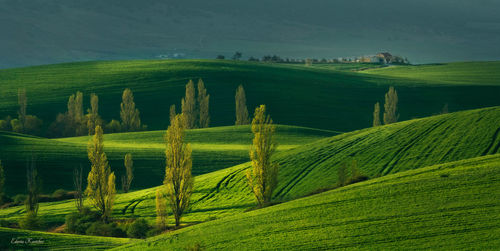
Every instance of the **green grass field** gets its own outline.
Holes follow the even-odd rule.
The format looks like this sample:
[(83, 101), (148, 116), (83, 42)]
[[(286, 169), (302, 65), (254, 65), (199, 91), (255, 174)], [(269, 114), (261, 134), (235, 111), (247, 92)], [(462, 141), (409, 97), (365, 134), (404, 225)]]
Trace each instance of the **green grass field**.
[(87, 236), (67, 234), (61, 234), (33, 231), (23, 230), (8, 228), (4, 228), (0, 227), (0, 249), (5, 250), (30, 250), (34, 249), (37, 250), (41, 249), (62, 250), (103, 250), (134, 242), (134, 239), (118, 238)]
[[(59, 139), (49, 139), (4, 132), (0, 132), (0, 140), (2, 144), (0, 154), (7, 178), (6, 189), (8, 194), (12, 195), (25, 192), (26, 167), (26, 160), (31, 158), (32, 152), (36, 157), (38, 169), (43, 181), (43, 189), (46, 193), (50, 193), (59, 188), (69, 190), (73, 189), (72, 177), (74, 168), (78, 168), (81, 163), (86, 173), (90, 170), (86, 149), (90, 137), (82, 137)], [(146, 188), (162, 184), (165, 168), (165, 142), (163, 137), (166, 131), (150, 131), (146, 132), (107, 134), (104, 138), (105, 149), (112, 169), (119, 178), (124, 172), (123, 159), (125, 154), (129, 152), (133, 154), (135, 176), (132, 187), (134, 190)], [(249, 161), (249, 151), (253, 136), (251, 132), (250, 126), (229, 126), (213, 128), (188, 130), (186, 134), (186, 141), (193, 145), (193, 174), (198, 175), (225, 168)], [(320, 139), (338, 134), (331, 131), (290, 126), (279, 126), (277, 128), (277, 139), (280, 144), (278, 151), (290, 149)]]
[[(375, 177), (447, 162), (456, 161), (491, 154), (500, 153), (500, 107), (453, 113), (398, 123), (386, 126), (366, 129), (319, 140), (303, 146), (280, 152), (274, 158), (280, 165), (279, 183), (274, 195), (274, 201), (287, 201), (304, 196), (322, 188), (334, 185), (337, 181), (337, 170), (339, 166), (354, 159), (358, 161), (358, 167), (364, 174)], [(249, 162), (239, 165), (195, 177), (195, 190), (192, 197), (192, 209), (183, 219), (187, 225), (238, 214), (256, 205), (246, 181), (245, 170), (250, 166)], [(154, 208), (154, 197), (155, 187), (130, 193), (117, 195), (113, 213), (114, 218), (122, 218), (141, 217), (153, 222), (155, 217)], [(45, 221), (53, 225), (62, 224), (67, 213), (75, 209), (72, 201), (41, 203), (39, 214)], [(10, 221), (16, 221), (23, 215), (24, 207), (12, 207), (0, 211), (0, 218)], [(150, 184), (150, 188), (160, 183)]]
[(437, 64), (410, 66), (395, 66), (383, 68), (371, 69), (362, 72), (379, 76), (400, 78), (404, 81), (419, 83), (423, 82), (431, 84), (436, 83), (458, 85), (456, 84), (469, 85), (489, 85), (498, 86), (500, 83), (500, 62), (497, 61), (493, 62), (462, 62), (442, 64)]
[[(214, 128), (186, 130), (186, 141), (192, 145), (195, 185), (190, 208), (182, 218), (182, 228), (143, 241), (50, 233), (0, 228), (0, 248), (83, 249), (153, 249), (182, 250), (198, 244), (207, 249), (239, 250), (274, 249), (405, 249), (493, 249), (500, 246), (500, 116), (500, 62), (478, 62), (409, 66), (395, 66), (373, 69), (374, 65), (357, 64), (319, 65), (312, 66), (258, 63), (223, 60), (137, 60), (72, 63), (0, 70), (0, 117), (17, 114), (17, 87), (27, 87), (28, 113), (40, 116), (47, 124), (65, 109), (68, 96), (78, 90), (84, 91), (86, 103), (91, 92), (98, 93), (100, 100), (100, 112), (105, 120), (119, 119), (119, 105), (123, 88), (134, 90), (136, 104), (149, 131), (129, 133), (105, 134), (104, 145), (111, 167), (119, 180), (124, 172), (123, 157), (128, 151), (133, 154), (135, 170), (131, 193), (116, 195), (112, 216), (115, 220), (142, 218), (153, 224), (155, 218), (155, 190), (162, 182), (165, 168), (163, 136), (168, 122), (168, 109), (171, 104), (179, 105), (187, 80), (202, 77), (211, 97), (210, 109)], [(60, 188), (72, 191), (72, 170), (82, 164), (85, 175), (90, 169), (86, 151), (89, 136), (53, 139), (0, 131), (0, 157), (5, 170), (7, 195), (26, 192), (26, 161), (34, 155), (43, 183), (43, 193), (50, 193)], [(278, 151), (272, 158), (280, 165), (279, 182), (273, 196), (274, 206), (256, 210), (256, 201), (248, 186), (245, 174), (250, 167), (249, 150), (253, 136), (249, 126), (234, 126), (234, 92), (238, 84), (245, 84), (249, 109), (264, 103), (277, 126)], [(382, 101), (389, 86), (395, 86), (399, 95), (399, 109), (402, 122), (371, 128), (373, 103)], [(73, 200), (40, 203), (38, 214), (48, 229), (61, 228), (67, 214), (76, 211)], [(336, 189), (338, 167), (356, 160), (359, 170), (371, 180)], [(0, 209), (0, 221), (13, 224), (26, 215), (24, 205)], [(40, 238), (46, 241), (36, 246), (11, 246), (11, 238)], [(452, 113), (437, 115), (446, 102)], [(168, 223), (172, 225), (174, 218), (169, 214)]]
[[(383, 102), (384, 95), (390, 85), (395, 85), (399, 95), (401, 120), (427, 116), (438, 113), (445, 103), (449, 104), (450, 111), (455, 111), (500, 105), (498, 97), (500, 86), (498, 79), (492, 83), (490, 78), (476, 78), (477, 65), (471, 62), (469, 68), (451, 64), (449, 68), (458, 67), (458, 72), (470, 72), (466, 81), (474, 84), (468, 85), (448, 83), (444, 86), (440, 78), (420, 80), (342, 71), (295, 65), (258, 63), (224, 60), (136, 60), (134, 61), (114, 61), (73, 63), (0, 70), (0, 118), (7, 115), (16, 116), (17, 104), (17, 88), (26, 87), (28, 99), (28, 113), (37, 115), (44, 120), (46, 127), (55, 119), (56, 113), (66, 111), (66, 104), (69, 96), (79, 90), (84, 92), (84, 110), (89, 106), (89, 95), (94, 91), (99, 97), (99, 110), (104, 120), (118, 119), (122, 92), (126, 88), (131, 88), (134, 93), (137, 106), (141, 113), (143, 123), (147, 124), (149, 130), (164, 130), (168, 124), (169, 105), (176, 104), (180, 109), (180, 101), (184, 94), (184, 87), (189, 79), (203, 78), (210, 96), (210, 110), (212, 126), (234, 125), (234, 96), (236, 88), (239, 84), (244, 84), (250, 115), (258, 104), (266, 104), (269, 112), (276, 123), (340, 131), (349, 131), (369, 127), (372, 122), (373, 105), (377, 102)], [(482, 63), (491, 66), (487, 69), (495, 72), (498, 62)], [(389, 70), (395, 67), (383, 68)]]
[(317, 249), (384, 250), (443, 249), (452, 250), (475, 249), (496, 249), (500, 244), (500, 189), (500, 154), (487, 156), (407, 171), (371, 180), (285, 203), (189, 227), (127, 246), (122, 246), (116, 249), (143, 250), (156, 250), (160, 249), (179, 250), (198, 244), (208, 250), (274, 250), (278, 249), (307, 250)]

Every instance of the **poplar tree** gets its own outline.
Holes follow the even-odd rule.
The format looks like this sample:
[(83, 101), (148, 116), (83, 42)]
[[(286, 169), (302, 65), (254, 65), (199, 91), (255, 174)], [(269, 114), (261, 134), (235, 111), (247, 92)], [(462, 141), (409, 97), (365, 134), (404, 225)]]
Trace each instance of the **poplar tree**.
[(170, 106), (169, 117), (170, 124), (171, 126), (172, 122), (176, 115), (176, 108), (175, 104)]
[(209, 103), (210, 95), (208, 95), (202, 79), (200, 78), (198, 82), (198, 98), (197, 96), (199, 111), (199, 128), (205, 128), (209, 127), (210, 120), (209, 109)]
[(89, 136), (95, 134), (95, 129), (97, 125), (101, 126), (102, 128), (102, 120), (99, 115), (98, 112), (98, 104), (99, 100), (97, 95), (93, 93), (92, 92), (90, 99), (91, 108), (87, 110), (87, 124)]
[(279, 170), (279, 164), (271, 162), (271, 158), (277, 147), (274, 137), (275, 127), (269, 115), (266, 115), (266, 109), (265, 105), (259, 105), (261, 106), (256, 108), (252, 122), (252, 131), (254, 135), (253, 145), (250, 151), (250, 157), (252, 164), (252, 170), (248, 170), (246, 174), (250, 188), (252, 189), (257, 201), (261, 207), (265, 205), (271, 201), (272, 193), (276, 186), (278, 181), (277, 179)]
[(141, 123), (139, 110), (135, 108), (135, 104), (133, 95), (132, 91), (127, 87), (122, 94), (122, 99), (120, 115), (122, 121), (121, 124), (121, 129), (124, 131), (138, 131), (141, 127)]
[(181, 107), (182, 113), (184, 116), (184, 120), (186, 124), (185, 127), (187, 129), (191, 129), (195, 127), (196, 123), (196, 108), (195, 89), (194, 84), (192, 80), (189, 80), (188, 84), (186, 85), (185, 96), (181, 101)]
[(27, 111), (26, 112), (27, 103), (26, 90), (25, 88), (21, 88), (19, 89), (18, 90), (18, 103), (19, 107), (18, 114), (18, 119), (20, 123), (20, 132), (25, 132), (26, 121)]
[(36, 167), (35, 159), (33, 155), (31, 161), (27, 165), (27, 197), (25, 202), (27, 217), (36, 217), (38, 212), (39, 204), (39, 198), (41, 190), (41, 180), (38, 174)]
[(68, 136), (80, 136), (85, 134), (85, 126), (87, 125), (82, 122), (84, 117), (83, 112), (83, 93), (78, 91), (76, 94), (73, 94), (69, 97), (67, 105), (67, 111), (66, 115), (64, 119), (66, 123), (65, 124), (65, 131), (63, 135)]
[(379, 126), (381, 125), (380, 116), (380, 105), (378, 101), (374, 106), (373, 119), (373, 127)]
[(248, 110), (246, 104), (246, 98), (245, 91), (242, 85), (239, 85), (236, 91), (235, 98), (236, 114), (236, 118), (235, 125), (244, 125), (249, 124), (249, 119)]
[(156, 191), (156, 196), (155, 200), (156, 204), (156, 225), (157, 229), (161, 231), (166, 229), (167, 225), (167, 202), (165, 198), (165, 195), (161, 186)]
[(91, 163), (91, 170), (88, 175), (87, 186), (85, 193), (90, 199), (94, 207), (101, 213), (103, 221), (107, 222), (111, 212), (114, 201), (114, 197), (116, 192), (115, 183), (115, 174), (111, 170), (105, 153), (103, 150), (104, 147), (103, 142), (103, 132), (101, 127), (97, 126), (95, 130), (95, 134), (89, 142), (87, 147), (88, 157)]
[(4, 201), (3, 202), (3, 198), (5, 193), (4, 187), (5, 183), (5, 180), (4, 169), (2, 165), (1, 160), (0, 161), (0, 205), (2, 205)]
[(83, 168), (81, 164), (80, 165), (79, 169), (75, 168), (73, 172), (73, 183), (75, 191), (75, 205), (77, 209), (80, 214), (83, 210), (84, 205), (83, 196)]
[(388, 92), (385, 95), (384, 113), (383, 116), (384, 124), (389, 124), (394, 123), (398, 121), (399, 115), (395, 113), (397, 113), (398, 96), (396, 91), (394, 87), (390, 87)]
[(127, 193), (129, 190), (134, 176), (133, 175), (133, 162), (132, 155), (131, 153), (127, 153), (124, 158), (124, 165), (126, 170), (126, 174), (123, 176), (122, 177), (122, 187), (124, 192)]
[(166, 172), (164, 181), (165, 189), (171, 210), (175, 218), (175, 224), (177, 228), (180, 224), (180, 220), (184, 211), (188, 208), (193, 188), (193, 178), (191, 173), (192, 169), (192, 154), (191, 145), (184, 143), (184, 131), (185, 123), (183, 114), (179, 114), (172, 120), (172, 124), (168, 127), (165, 138), (166, 139), (167, 147), (165, 152), (166, 158)]

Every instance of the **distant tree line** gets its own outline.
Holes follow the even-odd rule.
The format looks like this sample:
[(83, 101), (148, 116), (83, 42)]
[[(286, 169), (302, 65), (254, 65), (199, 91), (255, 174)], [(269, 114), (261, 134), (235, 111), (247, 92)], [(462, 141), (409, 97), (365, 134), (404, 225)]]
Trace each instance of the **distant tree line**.
[[(376, 56), (371, 56), (375, 59), (372, 60), (368, 57), (364, 56), (356, 57), (344, 57), (325, 59), (327, 58), (292, 58), (286, 57), (284, 58), (278, 55), (271, 54), (269, 55), (265, 55), (261, 57), (255, 57), (251, 56), (246, 60), (253, 62), (266, 62), (279, 63), (300, 64), (304, 64), (308, 65), (317, 64), (342, 63), (370, 63), (383, 64), (387, 63), (394, 64), (410, 64), (409, 60), (405, 57), (399, 56), (395, 56), (391, 55), (389, 60), (383, 59), (375, 60)], [(230, 60), (241, 60), (243, 54), (237, 51), (231, 56)], [(215, 58), (221, 60), (225, 59), (227, 58), (223, 55), (218, 54)]]

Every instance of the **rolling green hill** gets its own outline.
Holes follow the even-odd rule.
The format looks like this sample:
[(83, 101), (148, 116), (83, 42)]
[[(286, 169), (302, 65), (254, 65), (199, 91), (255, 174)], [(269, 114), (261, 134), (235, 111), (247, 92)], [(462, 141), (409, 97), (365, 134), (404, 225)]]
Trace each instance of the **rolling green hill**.
[[(149, 130), (164, 130), (168, 123), (169, 105), (176, 104), (180, 109), (180, 101), (184, 94), (184, 87), (189, 79), (203, 78), (210, 97), (210, 109), (212, 126), (234, 125), (234, 96), (237, 85), (243, 84), (246, 90), (249, 113), (253, 115), (253, 109), (260, 104), (265, 104), (275, 123), (326, 129), (340, 131), (349, 131), (369, 127), (372, 123), (373, 105), (377, 102), (383, 102), (384, 95), (390, 85), (395, 85), (399, 95), (401, 120), (428, 116), (440, 112), (444, 104), (448, 102), (450, 111), (455, 111), (500, 105), (498, 97), (500, 86), (498, 79), (492, 84), (491, 79), (477, 78), (475, 63), (466, 63), (457, 70), (461, 72), (471, 72), (466, 78), (471, 85), (458, 85), (448, 82), (444, 86), (441, 80), (432, 81), (390, 77), (371, 74), (346, 72), (293, 65), (258, 63), (224, 60), (137, 60), (135, 61), (120, 61), (73, 63), (0, 70), (0, 118), (8, 115), (15, 116), (17, 108), (17, 88), (23, 87), (27, 88), (28, 104), (28, 113), (37, 115), (44, 120), (46, 127), (55, 119), (56, 113), (66, 111), (66, 104), (69, 96), (79, 90), (84, 92), (84, 110), (89, 106), (89, 95), (94, 91), (99, 97), (99, 111), (105, 120), (118, 119), (122, 92), (126, 88), (131, 88), (134, 93), (136, 104), (141, 113), (142, 121), (149, 126)], [(496, 63), (492, 61), (487, 69), (497, 72)]]
[[(35, 157), (39, 172), (42, 178), (44, 191), (50, 193), (57, 189), (62, 188), (69, 190), (73, 189), (72, 177), (73, 169), (82, 165), (86, 173), (90, 169), (86, 149), (90, 137), (82, 137), (59, 139), (48, 139), (0, 131), (0, 158), (4, 167), (7, 178), (6, 188), (8, 194), (12, 195), (25, 192), (25, 172), (26, 160), (31, 158), (32, 152)], [(135, 173), (132, 188), (137, 189), (148, 188), (162, 183), (165, 167), (165, 142), (163, 137), (166, 131), (150, 131), (146, 132), (106, 134), (104, 138), (105, 149), (112, 169), (119, 178), (124, 172), (123, 159), (125, 154), (129, 152), (133, 154)], [(249, 161), (249, 149), (253, 137), (250, 126), (228, 126), (214, 128), (187, 130), (186, 141), (192, 144), (193, 154), (193, 174), (198, 175), (225, 168)], [(277, 125), (277, 139), (280, 143), (279, 151), (293, 148), (320, 139), (338, 134), (331, 131), (291, 126)]]
[(444, 249), (458, 250), (469, 249), (496, 249), (500, 244), (500, 189), (500, 154), (492, 155), (402, 172), (269, 207), (189, 227), (127, 246), (116, 248), (122, 250), (154, 250), (163, 249), (176, 250), (191, 247), (197, 244), (208, 250), (266, 250), (287, 249), (300, 250), (323, 249), (381, 250)]
[[(274, 195), (274, 201), (285, 201), (298, 198), (322, 188), (334, 185), (337, 181), (337, 168), (344, 163), (356, 160), (362, 173), (375, 177), (437, 164), (500, 153), (500, 107), (489, 108), (446, 114), (347, 133), (316, 141), (306, 145), (277, 153), (275, 159), (280, 165), (279, 183)], [(192, 209), (182, 220), (187, 224), (192, 224), (237, 214), (255, 206), (255, 201), (247, 185), (245, 173), (250, 164), (246, 163), (195, 177), (195, 190), (192, 197)], [(113, 216), (118, 218), (141, 217), (154, 222), (154, 197), (155, 187), (117, 196)], [(39, 213), (45, 221), (55, 224), (63, 223), (65, 214), (75, 209), (72, 201), (41, 203)], [(12, 207), (0, 211), (0, 217), (12, 222), (22, 216), (23, 207)]]
[(421, 65), (411, 66), (396, 66), (374, 69), (370, 69), (362, 72), (369, 74), (386, 77), (393, 77), (403, 79), (402, 81), (406, 81), (418, 83), (425, 82), (430, 84), (435, 83), (447, 84), (478, 85), (491, 85), (498, 86), (500, 83), (500, 61), (495, 61), (493, 62), (463, 62), (440, 64)]
[(134, 239), (86, 236), (67, 234), (61, 234), (33, 231), (23, 230), (8, 228), (4, 228), (0, 227), (0, 249), (5, 250), (42, 249), (61, 250), (102, 250), (130, 243), (135, 241)]

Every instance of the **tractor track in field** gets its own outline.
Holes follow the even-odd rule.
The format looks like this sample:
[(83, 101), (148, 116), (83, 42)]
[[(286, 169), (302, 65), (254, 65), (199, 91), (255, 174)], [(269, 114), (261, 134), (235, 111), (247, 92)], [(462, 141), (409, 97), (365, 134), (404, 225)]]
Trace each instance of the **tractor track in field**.
[(482, 154), (481, 156), (483, 156), (489, 154), (495, 154), (498, 150), (500, 147), (500, 139), (499, 142), (494, 148), (494, 145), (497, 140), (498, 136), (500, 133), (500, 126), (495, 132), (489, 145)]
[(135, 210), (135, 209), (139, 203), (140, 203), (146, 199), (147, 198), (139, 198), (141, 199), (137, 199), (133, 200), (126, 205), (122, 210), (122, 215), (126, 215), (125, 214), (128, 208), (132, 209), (130, 211), (133, 215)]
[(381, 172), (384, 176), (385, 175), (391, 172), (391, 171), (401, 158), (401, 155), (405, 154), (406, 151), (415, 145), (418, 141), (426, 136), (431, 132), (446, 122), (446, 120), (441, 120), (436, 123), (423, 131), (416, 136), (412, 139), (403, 147), (396, 151), (391, 159), (382, 167)]
[(219, 191), (220, 192), (222, 184), (227, 187), (228, 183), (240, 172), (241, 172), (247, 168), (240, 168), (240, 169), (230, 172), (230, 173), (222, 178), (216, 185), (216, 186), (194, 203), (193, 204), (200, 202), (204, 200), (208, 200), (209, 199), (216, 195)]
[(363, 136), (364, 137), (359, 137), (354, 140), (347, 143), (333, 152), (334, 153), (327, 152), (320, 158), (310, 164), (300, 172), (295, 175), (288, 184), (283, 187), (276, 193), (275, 197), (282, 197), (286, 194), (290, 192), (290, 190), (302, 180), (310, 173), (319, 165), (324, 162), (332, 158), (337, 154), (357, 144), (370, 138), (371, 137)]

